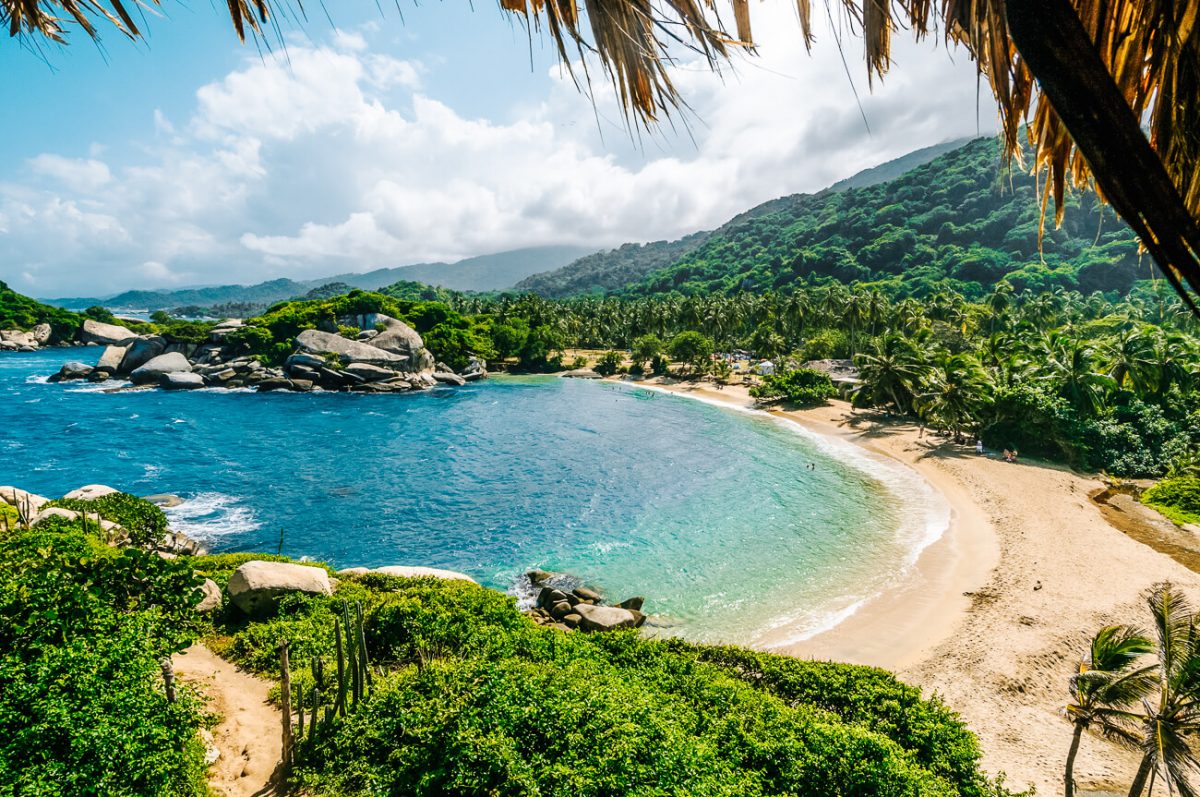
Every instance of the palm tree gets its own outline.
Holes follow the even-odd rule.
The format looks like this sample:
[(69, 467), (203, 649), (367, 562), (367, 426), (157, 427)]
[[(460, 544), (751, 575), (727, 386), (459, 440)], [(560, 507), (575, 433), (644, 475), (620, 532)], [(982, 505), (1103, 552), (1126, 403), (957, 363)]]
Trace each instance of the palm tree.
[(959, 440), (966, 426), (974, 421), (987, 401), (990, 389), (988, 375), (976, 358), (969, 353), (945, 354), (932, 371), (923, 393), (916, 399), (916, 408), (923, 418), (942, 425)]
[(1166, 780), (1169, 792), (1176, 790), (1184, 797), (1196, 797), (1194, 780), (1200, 773), (1200, 762), (1190, 743), (1200, 731), (1200, 639), (1193, 610), (1187, 599), (1170, 582), (1156, 585), (1147, 595), (1147, 602), (1154, 620), (1155, 640), (1154, 653), (1158, 660), (1151, 696), (1143, 701), (1144, 714), (1136, 717), (1141, 726), (1143, 757), (1128, 796), (1140, 797), (1147, 781), (1159, 776)]
[(1127, 626), (1111, 625), (1100, 630), (1092, 640), (1088, 658), (1079, 664), (1078, 672), (1069, 680), (1071, 702), (1066, 706), (1066, 712), (1073, 725), (1073, 734), (1065, 766), (1065, 797), (1074, 797), (1073, 767), (1083, 732), (1090, 727), (1096, 727), (1105, 735), (1117, 738), (1129, 744), (1137, 744), (1136, 736), (1132, 733), (1134, 718), (1130, 711), (1155, 687), (1155, 665), (1136, 667), (1138, 660), (1152, 650), (1152, 643), (1142, 634)]
[(912, 410), (914, 396), (930, 371), (922, 353), (910, 339), (898, 334), (893, 334), (875, 342), (874, 351), (858, 355), (857, 361), (861, 383), (854, 393), (856, 398), (861, 394), (870, 395), (876, 403), (882, 403), (881, 399), (889, 400), (899, 414), (905, 414)]

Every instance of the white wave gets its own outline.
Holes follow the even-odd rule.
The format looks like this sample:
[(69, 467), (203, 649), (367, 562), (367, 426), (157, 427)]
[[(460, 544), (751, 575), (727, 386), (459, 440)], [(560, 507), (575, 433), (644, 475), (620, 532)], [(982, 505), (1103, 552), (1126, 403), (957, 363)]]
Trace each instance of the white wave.
[(30, 375), (25, 378), (26, 384), (49, 384), (50, 375)]
[(216, 492), (202, 492), (184, 500), (180, 505), (164, 509), (172, 529), (184, 533), (193, 538), (204, 541), (230, 534), (257, 530), (262, 525), (252, 508), (242, 505), (238, 497)]

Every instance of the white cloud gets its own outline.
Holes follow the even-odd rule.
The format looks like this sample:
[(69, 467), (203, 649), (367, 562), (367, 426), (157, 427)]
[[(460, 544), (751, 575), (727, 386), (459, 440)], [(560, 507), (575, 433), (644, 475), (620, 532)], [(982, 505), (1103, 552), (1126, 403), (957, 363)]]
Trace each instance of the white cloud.
[[(712, 227), (760, 202), (785, 194), (816, 190), (846, 176), (922, 146), (975, 133), (976, 84), (972, 65), (930, 44), (897, 43), (894, 71), (872, 95), (858, 87), (871, 132), (864, 125), (837, 49), (827, 35), (807, 57), (791, 10), (783, 4), (761, 4), (755, 8), (761, 58), (740, 58), (720, 77), (695, 62), (681, 62), (672, 78), (694, 111), (685, 129), (629, 136), (609, 87), (596, 84), (595, 109), (556, 67), (539, 104), (513, 108), (508, 118), (473, 118), (423, 88), (429, 67), (375, 51), (365, 33), (334, 31), (331, 46), (293, 44), (285, 55), (255, 59), (198, 90), (192, 119), (172, 122), (156, 110), (141, 162), (121, 163), (44, 154), (30, 161), (27, 176), (0, 186), (0, 262), (24, 266), (40, 296), (194, 282), (251, 282), (283, 275), (302, 278), (549, 243), (607, 246), (630, 240), (657, 240)], [(987, 96), (980, 99), (982, 133), (994, 129), (994, 107)], [(847, 42), (847, 59), (856, 57), (856, 43)], [(849, 64), (860, 85), (861, 63)], [(453, 70), (452, 58), (436, 69)]]

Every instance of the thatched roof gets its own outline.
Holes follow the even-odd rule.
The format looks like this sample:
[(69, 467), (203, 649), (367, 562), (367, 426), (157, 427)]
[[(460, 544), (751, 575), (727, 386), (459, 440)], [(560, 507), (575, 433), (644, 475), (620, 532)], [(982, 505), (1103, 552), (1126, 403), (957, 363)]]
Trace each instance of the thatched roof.
[[(1047, 173), (1044, 208), (1052, 194), (1060, 221), (1067, 184), (1098, 190), (1132, 227), (1184, 298), (1200, 293), (1200, 24), (1200, 0), (924, 0), (823, 0), (866, 44), (868, 78), (882, 78), (890, 67), (890, 39), (904, 28), (917, 38), (937, 34), (969, 51), (998, 100), (1008, 153), (1019, 158), (1021, 130), (1026, 130), (1034, 149), (1035, 168)], [(583, 0), (581, 9), (576, 0), (499, 0), (502, 7), (549, 33), (567, 67), (583, 53), (596, 53), (627, 111), (645, 125), (663, 118), (684, 103), (670, 80), (668, 48), (683, 43), (704, 55), (714, 69), (737, 48), (753, 49), (750, 0), (732, 0), (734, 33), (728, 32), (712, 0)], [(73, 23), (93, 37), (99, 21), (135, 38), (141, 33), (123, 0), (0, 0), (0, 16), (13, 36), (43, 36), (62, 42)], [(292, 7), (263, 0), (227, 0), (232, 22), (239, 37), (260, 32), (277, 13)], [(795, 0), (806, 42), (812, 40), (813, 0)], [(1144, 119), (1149, 125), (1148, 139), (1139, 126)], [(161, 0), (141, 0), (151, 7)]]

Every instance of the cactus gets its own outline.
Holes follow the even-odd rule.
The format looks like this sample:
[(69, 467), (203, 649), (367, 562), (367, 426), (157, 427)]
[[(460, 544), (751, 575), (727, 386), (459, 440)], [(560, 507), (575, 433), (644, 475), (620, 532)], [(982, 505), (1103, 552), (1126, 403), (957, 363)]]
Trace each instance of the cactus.
[(338, 696), (334, 707), (337, 713), (343, 716), (346, 714), (346, 693), (345, 670), (345, 659), (340, 622), (335, 618), (335, 634), (337, 658), (338, 678)]

